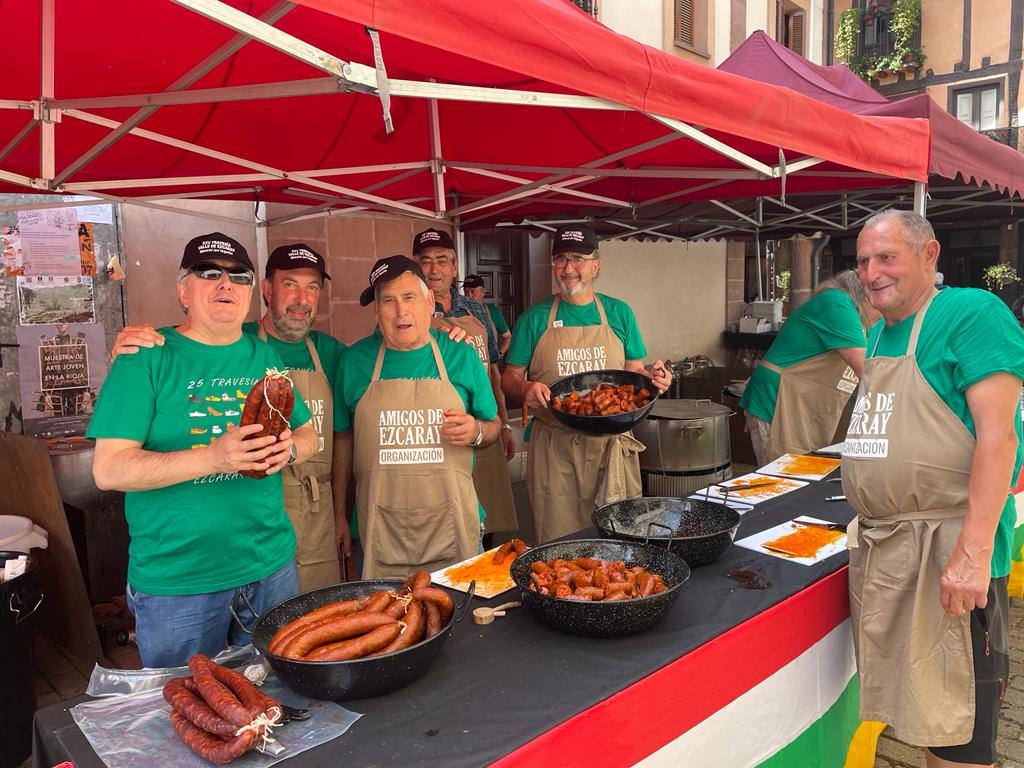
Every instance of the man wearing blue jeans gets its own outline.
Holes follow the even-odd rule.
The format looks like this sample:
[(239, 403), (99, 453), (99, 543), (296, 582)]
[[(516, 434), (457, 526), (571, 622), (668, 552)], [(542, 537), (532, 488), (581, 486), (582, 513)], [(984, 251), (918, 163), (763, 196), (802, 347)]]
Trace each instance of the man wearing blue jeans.
[[(319, 449), (306, 404), (297, 396), (288, 428), (278, 438), (261, 435), (262, 425), (238, 426), (248, 390), (272, 369), (284, 370), (280, 357), (270, 345), (241, 332), (255, 283), (253, 266), (242, 244), (219, 232), (194, 238), (184, 249), (176, 292), (187, 317), (179, 327), (161, 329), (166, 344), (116, 358), (102, 389), (86, 436), (96, 439), (93, 473), (98, 488), (125, 491), (130, 542), (127, 597), (135, 618), (140, 656), (145, 667), (179, 666), (196, 652), (213, 654), (244, 637), (231, 624), (230, 609), (234, 604), (242, 616), (250, 615), (241, 595), (260, 613), (298, 591), (295, 563), (295, 534), (284, 510), (280, 469), (288, 463), (305, 461)], [(241, 476), (244, 470), (264, 470), (268, 476), (259, 480)]]

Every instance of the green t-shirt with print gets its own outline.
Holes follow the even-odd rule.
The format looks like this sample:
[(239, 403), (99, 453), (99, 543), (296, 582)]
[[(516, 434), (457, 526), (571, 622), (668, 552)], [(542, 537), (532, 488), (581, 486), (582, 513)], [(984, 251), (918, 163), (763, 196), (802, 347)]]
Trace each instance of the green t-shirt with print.
[[(1005, 304), (993, 294), (979, 289), (946, 287), (938, 292), (924, 318), (916, 351), (916, 362), (926, 381), (972, 434), (976, 435), (975, 425), (967, 404), (966, 391), (970, 386), (996, 373), (1007, 372), (1024, 380), (1024, 333)], [(890, 327), (880, 321), (869, 332), (867, 357), (897, 357), (906, 353), (915, 316), (913, 315)], [(996, 533), (991, 572), (993, 577), (1006, 576), (1010, 571), (1011, 547), (1016, 519), (1013, 497), (1008, 494)], [(1014, 418), (1018, 441), (1013, 480), (1018, 477), (1024, 460), (1024, 439), (1019, 418)]]
[[(507, 364), (528, 367), (536, 346), (544, 332), (548, 329), (548, 318), (554, 298), (553, 295), (526, 308), (515, 324), (506, 358)], [(610, 327), (623, 344), (626, 360), (643, 360), (647, 354), (633, 311), (626, 303), (618, 299), (598, 293)], [(595, 301), (582, 305), (574, 305), (562, 299), (559, 304), (555, 320), (562, 322), (563, 327), (579, 327), (597, 325), (602, 321)]]
[[(341, 392), (343, 363), (346, 346), (332, 336), (316, 330), (310, 330), (309, 336), (320, 359), (324, 373), (334, 393)], [(280, 355), (285, 367), (290, 370), (312, 371), (315, 367), (304, 339), (297, 342), (288, 342), (267, 334), (267, 341)], [(259, 322), (250, 322), (243, 325), (243, 332), (258, 337)], [(334, 431), (344, 431), (346, 427), (339, 426), (339, 408), (334, 408)]]
[(498, 336), (502, 336), (509, 331), (509, 327), (502, 312), (498, 306), (494, 304), (485, 304), (488, 310), (497, 331)]
[[(764, 358), (782, 368), (797, 364), (834, 349), (865, 347), (865, 336), (861, 320), (852, 299), (842, 291), (832, 288), (814, 296), (793, 311), (782, 325), (775, 340)], [(739, 404), (745, 411), (769, 423), (773, 420), (780, 379), (779, 374), (763, 366), (756, 366)]]
[[(480, 364), (480, 358), (472, 345), (450, 340), (447, 335), (433, 329), (429, 331), (437, 343), (450, 381), (462, 399), (466, 412), (481, 420), (490, 421), (497, 417), (497, 407), (486, 368)], [(341, 402), (336, 398), (338, 409), (345, 412), (346, 430), (354, 423), (356, 406), (369, 386), (382, 338), (378, 330), (347, 349), (344, 364), (343, 386)], [(418, 349), (409, 351), (386, 350), (380, 376), (381, 380), (402, 379), (438, 379), (439, 374), (430, 344)], [(480, 513), (483, 521), (484, 512), (481, 506)]]
[[(258, 480), (234, 474), (215, 473), (163, 488), (126, 492), (125, 507), (130, 536), (128, 582), (143, 593), (162, 595), (202, 594), (231, 588), (262, 579), (288, 563), (295, 555), (295, 533), (284, 511), (280, 473)], [(281, 357), (268, 345), (245, 333), (233, 344), (218, 346), (203, 345), (170, 328), (161, 328), (165, 345), (139, 349), (138, 354), (117, 357), (102, 387), (87, 434), (88, 438), (113, 438), (140, 441), (144, 450), (163, 453), (202, 448), (239, 420), (247, 393), (269, 368), (283, 368)], [(294, 429), (310, 420), (310, 412), (298, 397), (289, 423)]]

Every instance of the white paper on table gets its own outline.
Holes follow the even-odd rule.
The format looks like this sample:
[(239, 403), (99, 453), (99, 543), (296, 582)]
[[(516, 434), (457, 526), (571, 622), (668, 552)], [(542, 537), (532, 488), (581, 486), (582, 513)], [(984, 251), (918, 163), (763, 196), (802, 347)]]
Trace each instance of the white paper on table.
[[(718, 501), (726, 500), (726, 490), (721, 485), (736, 486), (772, 481), (772, 486), (736, 492), (730, 491), (728, 495), (728, 501), (752, 506), (765, 501), (773, 499), (807, 485), (808, 483), (800, 480), (768, 476), (754, 472), (711, 486), (707, 489), (709, 498)], [(704, 489), (693, 494), (702, 498), (706, 495)]]
[(714, 503), (723, 504), (739, 512), (742, 515), (754, 508), (750, 503), (738, 502), (731, 498), (725, 501), (714, 496), (705, 497), (703, 491), (690, 495), (689, 499), (710, 501)]
[(845, 441), (836, 443), (814, 451), (814, 453), (835, 456), (841, 456), (845, 442)]
[(769, 529), (735, 542), (735, 545), (760, 553), (804, 565), (812, 565), (845, 550), (847, 538), (845, 533), (835, 541), (822, 547), (817, 552), (814, 557), (796, 557), (766, 549), (761, 545), (765, 542), (771, 541), (799, 530), (801, 526), (795, 524), (801, 521), (829, 522), (808, 516), (800, 516), (791, 521), (776, 526)]
[[(431, 574), (431, 579), (433, 583), (449, 587), (456, 590), (468, 593), (469, 581), (454, 581), (446, 574), (455, 569), (473, 563), (492, 558), (500, 547), (496, 547), (455, 564), (439, 569)], [(474, 590), (475, 597), (489, 599), (516, 587), (510, 573), (503, 569), (502, 577), (489, 581), (477, 580)], [(512, 560), (508, 560), (508, 565), (510, 568)]]
[[(800, 473), (792, 469), (793, 462), (805, 457), (797, 454), (787, 453), (756, 471), (761, 474), (773, 475), (810, 480), (814, 481), (821, 480), (839, 469), (840, 465), (836, 464), (823, 472)], [(817, 459), (819, 462), (836, 460), (830, 457), (809, 457)]]

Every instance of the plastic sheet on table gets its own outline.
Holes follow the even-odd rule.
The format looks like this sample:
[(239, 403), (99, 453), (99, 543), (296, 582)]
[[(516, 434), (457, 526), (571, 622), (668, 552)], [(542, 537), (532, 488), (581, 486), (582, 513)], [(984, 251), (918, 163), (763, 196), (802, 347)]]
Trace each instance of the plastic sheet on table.
[[(168, 670), (140, 670), (133, 681), (140, 692), (129, 695), (111, 696), (78, 704), (71, 709), (71, 715), (101, 760), (110, 768), (163, 768), (169, 764), (179, 768), (208, 768), (209, 763), (192, 752), (178, 736), (171, 725), (170, 716), (171, 709), (162, 696), (162, 684), (171, 677), (187, 675), (187, 667)], [(333, 702), (321, 702), (296, 694), (271, 675), (260, 688), (286, 706), (310, 710), (309, 720), (293, 720), (274, 729), (266, 753), (252, 751), (231, 763), (242, 768), (265, 768), (344, 734), (361, 715), (350, 711)], [(236, 652), (234, 660), (244, 662), (247, 656)], [(146, 679), (146, 674), (164, 682), (155, 683)]]
[[(94, 697), (117, 696), (129, 695), (162, 688), (166, 682), (175, 677), (187, 676), (191, 674), (187, 666), (163, 668), (123, 669), (111, 669), (95, 665), (85, 694)], [(232, 646), (211, 657), (213, 661), (223, 666), (227, 666), (245, 671), (247, 667), (259, 665), (264, 669), (263, 675), (255, 679), (259, 683), (265, 676), (268, 669), (253, 645), (249, 644), (244, 646)], [(250, 679), (254, 679), (250, 673)]]

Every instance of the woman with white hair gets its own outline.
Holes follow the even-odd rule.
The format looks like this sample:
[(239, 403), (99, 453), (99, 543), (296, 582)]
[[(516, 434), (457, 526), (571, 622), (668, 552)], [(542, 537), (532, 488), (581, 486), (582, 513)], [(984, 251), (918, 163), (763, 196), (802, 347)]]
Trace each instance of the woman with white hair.
[(746, 424), (758, 463), (762, 466), (785, 453), (805, 454), (830, 444), (846, 404), (856, 388), (865, 358), (865, 329), (877, 316), (866, 300), (863, 288), (856, 272), (850, 269), (823, 282), (811, 297), (788, 317), (764, 358), (754, 370), (740, 403), (746, 414)]

